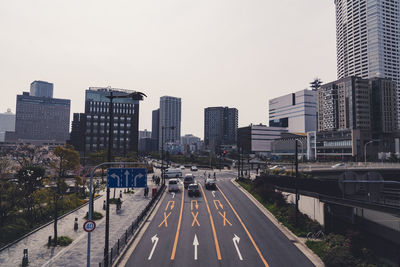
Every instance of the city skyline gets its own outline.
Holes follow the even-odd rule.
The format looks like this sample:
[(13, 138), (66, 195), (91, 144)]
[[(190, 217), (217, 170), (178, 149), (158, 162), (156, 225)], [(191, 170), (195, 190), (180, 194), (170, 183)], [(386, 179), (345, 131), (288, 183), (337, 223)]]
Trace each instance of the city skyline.
[(271, 3), (256, 1), (250, 4), (239, 1), (206, 1), (191, 4), (178, 0), (167, 3), (156, 1), (141, 3), (96, 1), (96, 5), (74, 1), (62, 4), (44, 0), (33, 4), (29, 1), (0, 3), (0, 30), (8, 37), (0, 45), (1, 57), (0, 64), (2, 91), (0, 102), (0, 111), (4, 112), (10, 107), (15, 114), (15, 96), (29, 90), (29, 84), (36, 79), (54, 83), (55, 97), (71, 99), (71, 113), (80, 112), (84, 105), (84, 92), (90, 86), (109, 86), (141, 91), (149, 95), (141, 104), (139, 129), (151, 129), (151, 113), (158, 105), (159, 98), (164, 95), (172, 95), (182, 98), (182, 135), (190, 133), (203, 138), (203, 109), (210, 106), (234, 106), (240, 111), (239, 127), (260, 123), (268, 124), (268, 99), (307, 88), (314, 77), (320, 77), (325, 83), (336, 79), (335, 7), (333, 1), (307, 0), (293, 2), (288, 0)]

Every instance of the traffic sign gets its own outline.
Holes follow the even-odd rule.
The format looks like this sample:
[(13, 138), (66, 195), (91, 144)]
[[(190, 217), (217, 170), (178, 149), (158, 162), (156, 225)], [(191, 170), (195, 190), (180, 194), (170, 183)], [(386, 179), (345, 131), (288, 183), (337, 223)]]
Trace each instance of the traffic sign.
[(83, 229), (87, 232), (92, 232), (96, 227), (96, 223), (94, 222), (95, 221), (90, 220), (86, 221), (83, 225)]
[(145, 188), (147, 185), (147, 172), (145, 168), (108, 168), (108, 180), (107, 184), (108, 188)]

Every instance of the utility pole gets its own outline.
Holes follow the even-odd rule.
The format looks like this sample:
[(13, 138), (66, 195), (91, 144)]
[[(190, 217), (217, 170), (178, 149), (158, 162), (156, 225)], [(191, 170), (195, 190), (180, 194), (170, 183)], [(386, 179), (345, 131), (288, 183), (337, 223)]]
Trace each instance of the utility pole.
[(295, 143), (295, 210), (295, 223), (297, 227), (298, 221), (298, 202), (299, 198), (298, 189), (298, 141), (296, 138)]

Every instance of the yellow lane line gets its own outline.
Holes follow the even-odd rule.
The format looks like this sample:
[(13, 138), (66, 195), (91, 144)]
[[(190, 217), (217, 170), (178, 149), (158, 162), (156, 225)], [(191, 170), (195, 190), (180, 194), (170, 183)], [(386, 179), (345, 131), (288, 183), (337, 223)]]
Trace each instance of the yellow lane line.
[(218, 189), (225, 199), (241, 224), (243, 228), (247, 234), (252, 243), (258, 254), (265, 266), (265, 267), (269, 267), (268, 263), (267, 262), (263, 256), (260, 250), (252, 237), (250, 233), (247, 229), (245, 225), (234, 208), (225, 195), (219, 187), (217, 184), (217, 187)]
[(213, 233), (214, 241), (216, 249), (217, 257), (218, 260), (222, 260), (221, 253), (220, 254), (220, 249), (217, 236), (215, 229), (213, 218), (210, 210), (206, 196), (203, 189), (201, 185), (199, 183), (200, 189), (201, 187), (203, 197), (205, 200), (205, 201), (209, 215), (209, 217)]
[(179, 235), (181, 224), (183, 210), (184, 202), (184, 187), (182, 187), (182, 195), (181, 206), (179, 218), (176, 234), (174, 243), (172, 252), (171, 257), (170, 259), (173, 260), (175, 259), (176, 250), (179, 237)]

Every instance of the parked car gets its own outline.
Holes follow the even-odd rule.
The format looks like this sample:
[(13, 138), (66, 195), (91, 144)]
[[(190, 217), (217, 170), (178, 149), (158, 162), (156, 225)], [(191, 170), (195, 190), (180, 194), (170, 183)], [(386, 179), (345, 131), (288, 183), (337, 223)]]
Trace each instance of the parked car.
[(191, 166), (191, 171), (198, 171), (198, 168), (195, 166)]
[(180, 168), (180, 170), (185, 170), (185, 166), (183, 165), (181, 165)]
[(179, 190), (179, 180), (177, 179), (170, 179), (168, 182), (168, 191), (170, 192), (175, 191), (173, 192), (178, 192)]
[(194, 183), (194, 176), (191, 174), (186, 174), (184, 180), (184, 187), (185, 189), (188, 188), (189, 185)]
[(206, 178), (205, 187), (207, 189), (216, 189), (216, 179), (208, 178), (207, 180)]
[(200, 197), (201, 195), (199, 185), (196, 183), (192, 184), (191, 183), (188, 187), (188, 193), (189, 197), (195, 196), (199, 196)]

